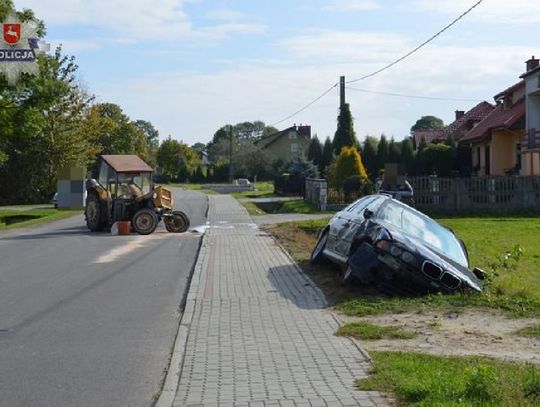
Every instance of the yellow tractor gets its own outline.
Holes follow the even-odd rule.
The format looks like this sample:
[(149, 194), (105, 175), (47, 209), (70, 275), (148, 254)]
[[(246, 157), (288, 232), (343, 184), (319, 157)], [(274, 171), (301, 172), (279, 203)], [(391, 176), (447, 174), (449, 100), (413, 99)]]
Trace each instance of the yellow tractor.
[(173, 210), (173, 200), (171, 191), (160, 186), (153, 186), (153, 169), (136, 155), (102, 155), (100, 158), (98, 178), (87, 181), (87, 195), (85, 213), (87, 227), (92, 231), (98, 231), (110, 228), (116, 221), (130, 221), (134, 230), (141, 235), (147, 235), (154, 232), (159, 222), (163, 219), (167, 231), (177, 233), (185, 232), (189, 227), (189, 219), (184, 212)]

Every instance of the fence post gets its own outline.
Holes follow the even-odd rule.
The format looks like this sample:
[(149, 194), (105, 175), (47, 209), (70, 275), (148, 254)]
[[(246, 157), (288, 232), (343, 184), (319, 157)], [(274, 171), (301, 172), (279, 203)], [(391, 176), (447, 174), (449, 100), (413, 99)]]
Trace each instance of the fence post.
[(459, 213), (461, 211), (462, 205), (462, 194), (463, 196), (465, 190), (464, 185), (464, 180), (461, 178), (453, 178), (452, 180), (453, 186), (453, 190), (455, 194), (455, 207), (454, 209), (455, 213)]
[(324, 179), (320, 184), (319, 199), (319, 209), (322, 211), (326, 211), (327, 207), (327, 195), (328, 185), (327, 180)]

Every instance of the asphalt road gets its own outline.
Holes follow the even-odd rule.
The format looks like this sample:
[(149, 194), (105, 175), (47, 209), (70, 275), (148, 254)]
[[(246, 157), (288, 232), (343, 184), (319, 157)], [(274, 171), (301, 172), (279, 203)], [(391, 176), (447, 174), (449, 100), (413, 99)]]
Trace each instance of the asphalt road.
[[(149, 406), (160, 388), (178, 327), (179, 309), (189, 276), (196, 259), (201, 237), (196, 233), (175, 234), (167, 233), (162, 225), (151, 236), (111, 236), (105, 233), (90, 233), (85, 229), (83, 215), (28, 230), (0, 234), (0, 406)], [(175, 190), (175, 206), (189, 215), (192, 226), (204, 224), (207, 205), (206, 196), (197, 192)]]

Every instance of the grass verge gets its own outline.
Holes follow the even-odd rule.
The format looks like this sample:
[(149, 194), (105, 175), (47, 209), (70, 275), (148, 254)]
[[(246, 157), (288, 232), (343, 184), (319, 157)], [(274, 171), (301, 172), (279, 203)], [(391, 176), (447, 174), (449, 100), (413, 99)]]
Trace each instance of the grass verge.
[(540, 218), (455, 218), (453, 219), (440, 219), (440, 222), (452, 228), (465, 242), (469, 250), (472, 265), (488, 269), (493, 257), (503, 254), (514, 245), (518, 244), (524, 248), (525, 254), (513, 270), (502, 270), (490, 289), (481, 294), (432, 295), (412, 298), (382, 296), (370, 289), (356, 286), (348, 287), (341, 287), (338, 269), (331, 264), (314, 266), (309, 264), (309, 256), (316, 242), (318, 231), (327, 225), (327, 220), (284, 223), (268, 229), (268, 232), (274, 235), (325, 293), (329, 301), (345, 314), (353, 316), (364, 316), (387, 312), (396, 313), (419, 310), (430, 310), (455, 311), (467, 307), (503, 310), (508, 316), (519, 317), (538, 317), (540, 313), (540, 272)]
[(46, 209), (26, 210), (4, 210), (0, 209), (0, 231), (23, 227), (26, 227), (61, 219), (67, 218), (82, 212), (81, 210)]
[(165, 187), (170, 187), (181, 188), (189, 190), (193, 190), (209, 195), (216, 194), (216, 192), (212, 190), (206, 189), (205, 188), (205, 184), (182, 183), (174, 183), (172, 184), (166, 184)]
[[(273, 183), (269, 182), (258, 182), (253, 184), (256, 190), (240, 192), (232, 193), (230, 194), (237, 198), (251, 198), (270, 197), (275, 196)], [(212, 190), (207, 189), (207, 185), (231, 185), (228, 183), (210, 183), (206, 184), (188, 183), (174, 183), (165, 185), (167, 186), (186, 189), (191, 190), (195, 190), (207, 194), (217, 194), (217, 192)]]
[(369, 352), (375, 363), (370, 377), (358, 380), (355, 385), (361, 390), (392, 392), (401, 403), (422, 406), (453, 406), (457, 405), (476, 406), (494, 405), (501, 406), (516, 406), (537, 405), (540, 401), (540, 370), (537, 366), (499, 361), (490, 358), (470, 357), (442, 357), (413, 353), (391, 352)]
[(362, 340), (400, 339), (413, 339), (417, 334), (414, 332), (403, 330), (398, 327), (392, 326), (382, 326), (373, 324), (366, 322), (351, 322), (353, 323), (348, 323), (342, 326), (337, 330), (336, 335), (341, 336), (347, 336)]
[(241, 202), (243, 206), (247, 209), (250, 214), (256, 216), (270, 214), (287, 214), (291, 213), (302, 214), (324, 214), (326, 213), (331, 214), (334, 212), (326, 212), (318, 210), (317, 208), (301, 199), (296, 199), (292, 200), (275, 202), (265, 202), (261, 203), (253, 202)]
[(533, 325), (522, 328), (514, 333), (518, 335), (521, 336), (533, 337), (534, 338), (540, 339), (540, 325)]
[(249, 191), (237, 192), (230, 194), (236, 198), (257, 198), (272, 197), (276, 196), (274, 189), (274, 185), (273, 182), (258, 182), (253, 184), (256, 190)]

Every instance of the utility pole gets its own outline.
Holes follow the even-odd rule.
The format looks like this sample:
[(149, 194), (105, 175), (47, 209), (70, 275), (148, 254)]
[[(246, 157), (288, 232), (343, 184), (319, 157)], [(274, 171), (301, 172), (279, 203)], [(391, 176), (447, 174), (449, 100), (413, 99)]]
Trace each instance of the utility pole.
[(229, 124), (229, 180), (230, 184), (233, 184), (233, 158), (232, 160), (233, 152), (233, 126)]
[(340, 76), (340, 110), (345, 104), (345, 76)]

